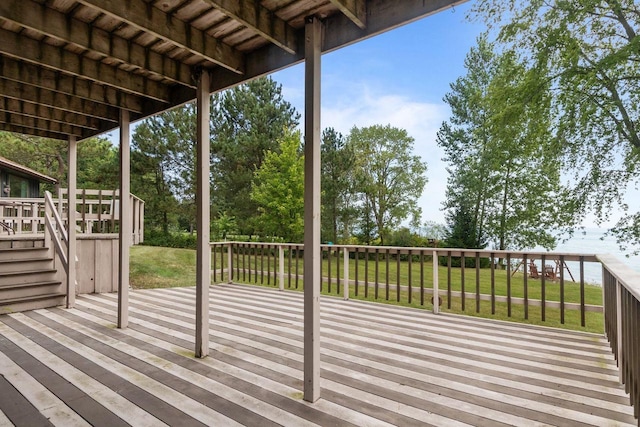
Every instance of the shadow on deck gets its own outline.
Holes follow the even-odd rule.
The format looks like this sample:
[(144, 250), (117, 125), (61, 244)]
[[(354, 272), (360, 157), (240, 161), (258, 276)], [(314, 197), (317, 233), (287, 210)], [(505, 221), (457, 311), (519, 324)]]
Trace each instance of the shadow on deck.
[(195, 288), (140, 290), (130, 292), (130, 328), (122, 330), (115, 329), (117, 294), (97, 294), (78, 297), (75, 310), (50, 309), (0, 316), (0, 426), (15, 425), (150, 425), (324, 425), (466, 425), (636, 425), (629, 399), (618, 382), (618, 373), (609, 345), (603, 336), (444, 314), (435, 315), (422, 310), (322, 297), (322, 384), (322, 398), (313, 405), (302, 400), (303, 336), (302, 294), (241, 285), (217, 285), (210, 288), (211, 316), (211, 354), (203, 360), (193, 358)]

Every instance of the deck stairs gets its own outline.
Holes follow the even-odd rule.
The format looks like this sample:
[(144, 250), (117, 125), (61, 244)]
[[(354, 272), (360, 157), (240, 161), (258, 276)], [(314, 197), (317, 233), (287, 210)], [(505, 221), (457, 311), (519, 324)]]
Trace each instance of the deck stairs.
[(63, 304), (65, 300), (64, 286), (58, 274), (53, 256), (53, 251), (46, 247), (44, 237), (40, 236), (28, 237), (24, 235), (13, 239), (0, 239), (0, 314), (58, 306)]

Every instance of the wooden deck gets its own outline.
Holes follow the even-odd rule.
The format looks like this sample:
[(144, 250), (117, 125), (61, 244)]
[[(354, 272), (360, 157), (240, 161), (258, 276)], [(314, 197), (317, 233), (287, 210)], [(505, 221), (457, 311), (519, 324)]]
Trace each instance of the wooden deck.
[(434, 315), (420, 310), (327, 298), (322, 298), (322, 398), (313, 405), (302, 400), (302, 294), (240, 285), (211, 286), (211, 356), (202, 360), (193, 358), (194, 288), (131, 291), (130, 329), (115, 329), (116, 294), (79, 296), (76, 310), (50, 309), (0, 316), (0, 425), (78, 425), (169, 425), (334, 426), (423, 425), (456, 426), (544, 425), (579, 426), (636, 425), (627, 397), (617, 381), (617, 370), (606, 342), (600, 336), (449, 315)]

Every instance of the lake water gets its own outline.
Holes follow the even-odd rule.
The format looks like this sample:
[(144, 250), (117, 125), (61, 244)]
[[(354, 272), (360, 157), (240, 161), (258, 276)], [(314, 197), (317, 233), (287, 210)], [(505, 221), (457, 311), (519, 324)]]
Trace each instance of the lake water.
[[(579, 231), (570, 239), (564, 243), (560, 243), (553, 252), (583, 253), (588, 254), (609, 254), (613, 255), (632, 269), (640, 273), (640, 256), (636, 256), (626, 257), (624, 253), (620, 251), (614, 237), (610, 236), (605, 236), (606, 230), (602, 229), (593, 228)], [(602, 279), (602, 271), (599, 263), (585, 263), (585, 281), (589, 283), (601, 284)], [(578, 281), (579, 269), (579, 264), (567, 262), (569, 269), (574, 276)], [(534, 250), (543, 250), (541, 247)]]

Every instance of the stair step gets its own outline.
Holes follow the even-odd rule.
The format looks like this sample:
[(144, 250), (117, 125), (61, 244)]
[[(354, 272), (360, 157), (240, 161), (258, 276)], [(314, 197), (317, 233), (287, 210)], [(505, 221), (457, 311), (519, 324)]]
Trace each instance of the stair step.
[(63, 304), (66, 294), (62, 292), (57, 292), (53, 293), (49, 293), (31, 296), (25, 296), (2, 300), (0, 302), (0, 314), (7, 314), (22, 311), (39, 309), (58, 306)]
[(30, 270), (18, 271), (6, 271), (0, 272), (0, 286), (22, 283), (31, 283), (43, 281), (55, 280), (57, 272), (57, 269), (48, 268), (43, 269)]
[(53, 281), (26, 282), (28, 283), (14, 283), (10, 284), (0, 285), (0, 293), (4, 290), (12, 289), (25, 288), (39, 287), (55, 285), (60, 285), (63, 283), (60, 281), (51, 280)]
[(0, 265), (5, 264), (20, 263), (24, 263), (42, 261), (53, 261), (53, 258), (49, 257), (38, 257), (36, 258), (23, 258), (10, 260), (8, 259), (0, 259)]
[(0, 260), (18, 260), (24, 258), (34, 258), (39, 257), (46, 256), (48, 252), (48, 248), (44, 247), (16, 248), (0, 248)]
[(28, 270), (24, 271), (10, 271), (0, 272), (0, 278), (5, 277), (24, 275), (32, 275), (42, 273), (56, 273), (57, 271), (56, 269), (52, 269), (47, 268), (47, 269)]

